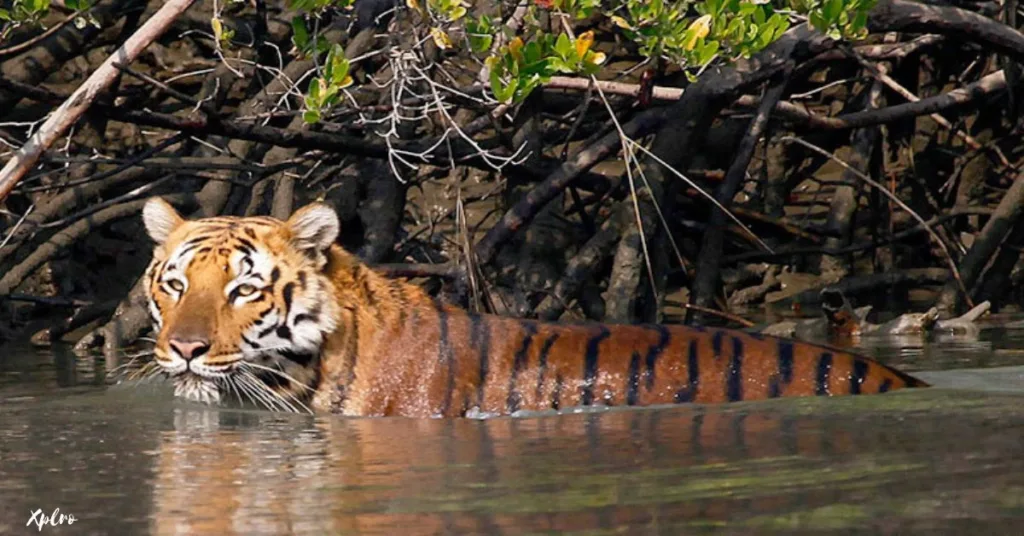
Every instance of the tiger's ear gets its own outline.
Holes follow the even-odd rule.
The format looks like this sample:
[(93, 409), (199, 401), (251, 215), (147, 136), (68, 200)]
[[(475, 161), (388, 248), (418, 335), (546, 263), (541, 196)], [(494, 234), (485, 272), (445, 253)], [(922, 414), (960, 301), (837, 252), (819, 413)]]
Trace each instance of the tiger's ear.
[(161, 198), (155, 197), (148, 200), (145, 205), (142, 213), (144, 224), (149, 235), (157, 245), (162, 245), (167, 239), (169, 235), (185, 221), (173, 207)]
[(300, 249), (315, 249), (322, 252), (331, 246), (335, 241), (340, 231), (340, 224), (335, 210), (326, 204), (320, 203), (313, 203), (299, 209), (290, 217), (286, 223), (291, 232), (293, 244)]

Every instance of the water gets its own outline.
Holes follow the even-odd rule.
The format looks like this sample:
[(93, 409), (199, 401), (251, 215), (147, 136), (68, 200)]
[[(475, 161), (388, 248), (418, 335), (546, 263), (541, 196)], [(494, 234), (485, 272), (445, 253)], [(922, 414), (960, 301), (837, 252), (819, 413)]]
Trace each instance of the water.
[[(909, 370), (950, 369), (921, 374), (940, 387), (875, 396), (807, 399), (478, 420), (349, 419), (208, 408), (174, 401), (164, 387), (105, 387), (103, 371), (71, 357), (64, 348), (46, 352), (15, 348), (0, 349), (0, 534), (286, 534), (513, 534), (546, 533), (601, 534), (767, 534), (891, 533), (1016, 534), (1024, 517), (1024, 354), (1024, 332), (987, 331), (974, 342), (864, 341), (865, 350)], [(77, 518), (73, 526), (27, 527), (32, 511), (58, 509)]]

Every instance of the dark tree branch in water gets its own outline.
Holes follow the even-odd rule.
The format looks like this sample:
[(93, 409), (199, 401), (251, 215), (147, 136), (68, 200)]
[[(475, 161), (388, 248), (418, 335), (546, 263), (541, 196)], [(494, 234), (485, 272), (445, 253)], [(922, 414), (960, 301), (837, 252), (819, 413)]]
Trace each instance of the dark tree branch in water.
[[(973, 245), (961, 261), (959, 267), (964, 286), (970, 289), (976, 284), (983, 271), (1004, 242), (1005, 238), (1021, 219), (1024, 214), (1024, 172), (1020, 172), (979, 234)], [(951, 282), (944, 287), (936, 306), (950, 312), (958, 310), (961, 305), (959, 287)]]
[(542, 320), (556, 321), (565, 311), (570, 301), (577, 296), (586, 283), (595, 273), (601, 263), (607, 260), (621, 236), (623, 230), (630, 220), (632, 207), (621, 202), (615, 209), (612, 215), (606, 219), (601, 228), (591, 237), (568, 263), (563, 274), (549, 295), (544, 298), (536, 310), (537, 317)]
[[(717, 202), (728, 210), (741, 183), (745, 178), (748, 166), (757, 145), (765, 131), (772, 111), (782, 96), (788, 82), (788, 73), (784, 73), (778, 81), (772, 82), (765, 92), (760, 106), (745, 135), (735, 153), (734, 160), (716, 194)], [(726, 213), (720, 208), (716, 207), (712, 209), (707, 230), (705, 231), (691, 292), (691, 303), (699, 308), (709, 308), (714, 300), (714, 295), (718, 285), (719, 273), (723, 252), (724, 230), (727, 220)], [(704, 318), (698, 308), (688, 309), (687, 316), (689, 321), (701, 323)]]
[[(877, 126), (854, 130), (851, 136), (851, 150), (846, 162), (849, 167), (843, 170), (840, 180), (856, 186), (840, 185), (832, 196), (829, 213), (826, 219), (825, 230), (833, 236), (826, 242), (827, 248), (836, 249), (849, 245), (852, 239), (854, 220), (858, 207), (859, 190), (864, 186), (856, 180), (860, 174), (872, 175), (871, 161), (873, 154), (877, 159), (876, 146), (880, 135)], [(833, 256), (823, 256), (820, 261), (820, 272), (846, 275), (852, 267), (848, 264), (851, 259), (838, 259)], [(866, 112), (878, 109), (882, 103), (882, 82), (876, 81), (868, 88), (863, 106)], [(873, 176), (876, 181), (881, 177)]]

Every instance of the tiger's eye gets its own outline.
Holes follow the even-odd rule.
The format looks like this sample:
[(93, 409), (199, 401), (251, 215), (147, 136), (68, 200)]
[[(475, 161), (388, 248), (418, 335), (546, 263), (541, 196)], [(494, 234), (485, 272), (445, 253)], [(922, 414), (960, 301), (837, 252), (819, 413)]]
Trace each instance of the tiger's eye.
[(167, 285), (174, 291), (179, 293), (184, 291), (184, 285), (181, 281), (176, 279), (171, 280), (167, 281)]
[(235, 291), (239, 297), (246, 297), (252, 295), (259, 290), (254, 286), (249, 284), (243, 284), (236, 287)]

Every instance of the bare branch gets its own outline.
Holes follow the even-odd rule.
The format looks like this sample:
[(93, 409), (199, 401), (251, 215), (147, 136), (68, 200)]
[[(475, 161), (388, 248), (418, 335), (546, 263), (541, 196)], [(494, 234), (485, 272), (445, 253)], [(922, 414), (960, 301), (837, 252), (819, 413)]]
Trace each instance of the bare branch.
[(82, 116), (99, 94), (112, 84), (120, 72), (114, 63), (130, 64), (151, 42), (158, 38), (195, 0), (168, 0), (153, 16), (103, 63), (50, 117), (42, 126), (0, 171), (0, 201), (4, 200), (18, 182), (34, 165), (48, 147)]

